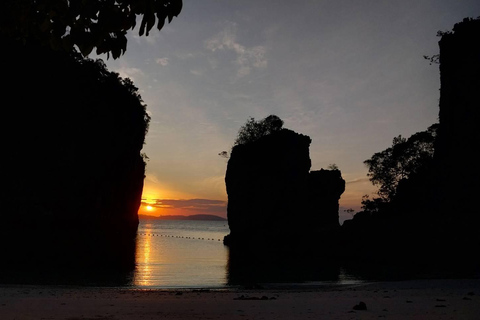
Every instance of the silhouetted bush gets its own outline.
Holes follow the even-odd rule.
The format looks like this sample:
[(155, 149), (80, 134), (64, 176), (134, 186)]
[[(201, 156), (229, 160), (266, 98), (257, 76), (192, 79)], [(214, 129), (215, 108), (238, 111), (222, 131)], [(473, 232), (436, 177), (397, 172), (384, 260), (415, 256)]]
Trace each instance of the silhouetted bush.
[(273, 133), (282, 129), (283, 121), (277, 115), (271, 115), (261, 120), (256, 121), (253, 117), (249, 118), (245, 124), (240, 128), (238, 135), (233, 145), (240, 145), (250, 143), (255, 141), (262, 137)]

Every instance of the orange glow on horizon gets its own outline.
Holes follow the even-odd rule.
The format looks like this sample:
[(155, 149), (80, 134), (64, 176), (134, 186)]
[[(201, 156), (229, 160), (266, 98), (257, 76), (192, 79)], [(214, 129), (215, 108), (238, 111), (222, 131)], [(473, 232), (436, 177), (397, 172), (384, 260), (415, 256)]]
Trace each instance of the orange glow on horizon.
[[(204, 198), (200, 195), (186, 193), (162, 187), (154, 186), (145, 184), (142, 195), (142, 202), (138, 212), (139, 215), (155, 217), (176, 215), (183, 216), (188, 216), (198, 214), (208, 214), (215, 215), (226, 218), (226, 204), (225, 207), (225, 212), (219, 212), (216, 204), (210, 205), (204, 205), (203, 203), (190, 205), (185, 203), (185, 201), (192, 201), (200, 199), (206, 201), (225, 201), (223, 200), (208, 200), (209, 198)], [(174, 205), (180, 202), (180, 205)], [(208, 209), (212, 207), (212, 211)]]
[(154, 203), (158, 199), (181, 199), (196, 198), (199, 196), (183, 192), (179, 192), (178, 190), (173, 190), (166, 187), (161, 187), (157, 185), (151, 185), (153, 184), (146, 181), (142, 194), (142, 198), (145, 202), (150, 203)]

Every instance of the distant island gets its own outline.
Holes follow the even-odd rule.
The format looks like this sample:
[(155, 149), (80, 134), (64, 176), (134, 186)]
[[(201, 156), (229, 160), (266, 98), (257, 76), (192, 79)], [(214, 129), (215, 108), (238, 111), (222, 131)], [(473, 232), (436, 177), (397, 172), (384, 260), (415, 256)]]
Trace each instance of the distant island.
[(214, 215), (202, 214), (198, 214), (196, 215), (191, 215), (187, 216), (181, 215), (169, 215), (159, 216), (139, 215), (139, 219), (146, 220), (197, 220), (218, 221), (226, 221), (227, 219)]

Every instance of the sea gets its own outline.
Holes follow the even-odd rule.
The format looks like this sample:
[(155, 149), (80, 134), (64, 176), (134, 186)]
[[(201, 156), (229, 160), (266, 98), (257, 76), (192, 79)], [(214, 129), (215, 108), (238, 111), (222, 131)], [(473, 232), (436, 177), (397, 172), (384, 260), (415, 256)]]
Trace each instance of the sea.
[(83, 269), (67, 270), (53, 266), (47, 270), (33, 266), (13, 270), (9, 268), (0, 272), (0, 285), (6, 284), (94, 286), (99, 287), (119, 287), (133, 289), (230, 289), (250, 287), (277, 288), (299, 288), (344, 285), (354, 285), (370, 281), (440, 278), (453, 277), (441, 271), (435, 273), (430, 269), (419, 272), (419, 268), (414, 266), (412, 272), (402, 267), (368, 264), (358, 264), (352, 265), (334, 262), (321, 258), (317, 259), (320, 252), (313, 247), (308, 247), (315, 259), (303, 259), (273, 256), (275, 260), (270, 259), (271, 255), (267, 255), (266, 262), (232, 251), (222, 243), (224, 236), (230, 233), (227, 221), (185, 220), (162, 220), (146, 219), (140, 221), (137, 232), (134, 270), (115, 272), (110, 269), (101, 268), (97, 270)]
[(169, 220), (140, 220), (137, 236), (136, 259), (136, 267), (130, 282), (129, 286), (140, 289), (159, 288), (229, 288), (248, 285), (258, 285), (274, 287), (316, 286), (338, 284), (352, 284), (364, 282), (361, 278), (354, 276), (343, 269), (335, 267), (333, 271), (325, 266), (293, 266), (289, 264), (268, 266), (266, 270), (261, 270), (261, 267), (256, 265), (256, 261), (251, 261), (249, 270), (235, 270), (230, 260), (229, 248), (223, 245), (223, 238), (230, 232), (227, 221)]
[(140, 220), (137, 236), (136, 267), (131, 282), (131, 286), (139, 288), (215, 288), (227, 286), (227, 272), (228, 248), (223, 245), (223, 237), (229, 233), (228, 221), (177, 220), (152, 220)]
[(362, 281), (340, 266), (326, 264), (322, 262), (301, 261), (285, 257), (273, 261), (269, 258), (262, 262), (248, 255), (240, 255), (223, 244), (224, 237), (230, 233), (227, 221), (193, 220), (174, 220), (140, 219), (135, 244), (135, 265), (133, 270), (115, 270), (101, 265), (97, 268), (85, 267), (66, 268), (62, 265), (50, 264), (47, 259), (46, 264), (12, 263), (13, 268), (0, 259), (0, 286), (6, 284), (87, 286), (100, 287), (117, 287), (139, 289), (178, 289), (182, 288), (205, 289), (223, 289), (253, 287), (290, 287), (356, 283)]

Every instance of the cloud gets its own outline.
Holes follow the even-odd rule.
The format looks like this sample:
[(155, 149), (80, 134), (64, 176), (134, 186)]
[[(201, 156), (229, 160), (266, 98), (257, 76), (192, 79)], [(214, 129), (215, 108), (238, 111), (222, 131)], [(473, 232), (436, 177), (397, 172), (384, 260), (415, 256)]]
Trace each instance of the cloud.
[(169, 63), (169, 59), (165, 57), (164, 58), (160, 58), (156, 59), (156, 63), (161, 65), (162, 66), (167, 66)]
[(248, 75), (253, 68), (264, 68), (267, 66), (266, 51), (266, 46), (261, 46), (247, 47), (237, 42), (236, 35), (236, 24), (230, 23), (225, 29), (205, 42), (205, 47), (212, 52), (221, 51), (233, 51), (236, 55), (237, 59), (233, 62), (238, 66), (237, 73), (238, 78)]
[(190, 73), (197, 76), (201, 76), (203, 73), (203, 71), (197, 69), (194, 69), (190, 70)]
[(367, 182), (370, 180), (367, 178), (356, 178), (358, 179), (354, 179), (346, 182), (346, 184), (353, 184), (358, 183)]
[(165, 199), (155, 199), (155, 203), (150, 205), (157, 208), (179, 209), (195, 211), (204, 212), (208, 212), (212, 213), (214, 212), (218, 213), (222, 213), (226, 212), (227, 202), (221, 200), (199, 199), (183, 199), (179, 200)]
[(145, 179), (145, 180), (150, 181), (154, 183), (160, 183), (160, 182), (157, 176), (151, 173), (147, 173)]

